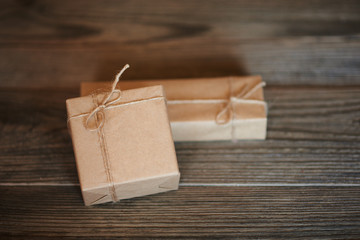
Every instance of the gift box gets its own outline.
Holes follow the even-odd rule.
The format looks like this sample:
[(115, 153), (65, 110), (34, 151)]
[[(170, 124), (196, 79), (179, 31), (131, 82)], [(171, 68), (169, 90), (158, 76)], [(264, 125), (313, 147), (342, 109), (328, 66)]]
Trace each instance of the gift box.
[(152, 194), (178, 189), (180, 175), (177, 162), (167, 111), (163, 88), (162, 86), (151, 86), (132, 90), (120, 91), (114, 88), (105, 92), (98, 92), (91, 95), (66, 100), (68, 116), (68, 124), (72, 139), (80, 184), (85, 205), (91, 205)]
[[(135, 81), (121, 81), (119, 84), (121, 89), (129, 89), (157, 85), (163, 85), (166, 92), (169, 116), (173, 134), (174, 141), (198, 141), (221, 140), (262, 139), (266, 139), (267, 113), (267, 109), (263, 93), (263, 86), (265, 85), (260, 76), (248, 76), (246, 77), (229, 77), (194, 79), (186, 79)], [(90, 93), (97, 89), (105, 89), (109, 87), (109, 83), (105, 82), (83, 82), (81, 85), (81, 95), (85, 95)]]

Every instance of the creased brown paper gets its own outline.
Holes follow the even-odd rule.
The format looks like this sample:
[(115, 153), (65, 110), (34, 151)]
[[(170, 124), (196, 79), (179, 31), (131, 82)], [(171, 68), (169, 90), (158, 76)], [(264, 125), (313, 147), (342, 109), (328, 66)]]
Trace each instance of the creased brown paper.
[(153, 86), (133, 90), (121, 91), (121, 98), (116, 93), (94, 116), (92, 120), (87, 122), (89, 116), (100, 104), (108, 93), (103, 93), (70, 99), (66, 101), (69, 120), (69, 128), (71, 133), (80, 183), (85, 204), (90, 205), (113, 201), (173, 190), (178, 188), (180, 174), (178, 168), (175, 151), (168, 118), (166, 105), (162, 86)]
[[(219, 140), (260, 139), (266, 139), (267, 111), (266, 104), (264, 100), (263, 89), (264, 84), (260, 76), (249, 76), (247, 77), (231, 77), (192, 79), (157, 80), (141, 81), (121, 81), (120, 84), (121, 89), (129, 89), (157, 85), (163, 85), (166, 92), (169, 116), (171, 124), (174, 141), (198, 141)], [(81, 84), (81, 95), (85, 95), (90, 93), (97, 89), (101, 88), (105, 89), (109, 87), (109, 83), (105, 82), (85, 82)]]

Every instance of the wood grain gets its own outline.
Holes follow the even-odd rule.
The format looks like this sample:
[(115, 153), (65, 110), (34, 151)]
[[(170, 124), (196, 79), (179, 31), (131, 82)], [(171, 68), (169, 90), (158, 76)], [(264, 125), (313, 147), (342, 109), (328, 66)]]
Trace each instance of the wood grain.
[[(278, 183), (297, 184), (360, 184), (360, 164), (359, 160), (360, 148), (360, 87), (345, 88), (302, 87), (268, 87), (265, 92), (269, 107), (268, 137), (267, 141), (255, 141), (192, 143), (177, 143), (176, 148), (183, 184), (212, 184), (216, 183), (247, 184), (274, 184)], [(15, 184), (29, 183), (74, 184), (78, 183), (71, 141), (66, 126), (65, 99), (78, 95), (77, 90), (56, 89), (50, 90), (2, 89), (0, 93), (0, 125), (1, 129), (0, 136), (0, 182)]]
[(0, 86), (51, 87), (55, 86), (70, 87), (77, 87), (81, 81), (110, 80), (118, 69), (127, 62), (133, 67), (126, 75), (126, 79), (154, 79), (188, 77), (205, 77), (231, 75), (261, 74), (269, 84), (297, 84), (346, 85), (360, 84), (360, 43), (359, 39), (360, 27), (360, 3), (356, 1), (303, 1), (296, 3), (284, 0), (268, 1), (210, 1), (205, 2), (182, 1), (181, 4), (171, 1), (158, 1), (154, 4), (144, 0), (128, 1), (94, 1), (90, 4), (86, 1), (65, 1), (57, 2), (41, 0), (37, 1), (1, 1), (0, 8)]
[(210, 1), (206, 2), (186, 0), (179, 3), (163, 0), (158, 0), (155, 4), (145, 0), (125, 1), (108, 0), (105, 4), (100, 0), (90, 2), (83, 0), (74, 2), (67, 0), (61, 2), (55, 2), (47, 0), (27, 1), (14, 1), (6, 0), (1, 2), (1, 23), (2, 43), (14, 43), (25, 42), (37, 44), (44, 43), (50, 44), (57, 43), (62, 40), (66, 43), (83, 42), (89, 43), (110, 42), (139, 44), (154, 43), (200, 36), (212, 37), (217, 36), (221, 38), (262, 39), (301, 36), (338, 36), (358, 34), (360, 18), (358, 13), (360, 9), (359, 1), (353, 0), (340, 1), (308, 0), (294, 3), (284, 0), (267, 1), (261, 0), (225, 1)]
[[(308, 0), (298, 1), (276, 0), (180, 1), (148, 0), (121, 1), (113, 0), (99, 1), (4, 0), (0, 2), (0, 239), (95, 239), (138, 238), (167, 239), (171, 238), (238, 239), (360, 239), (360, 13), (360, 2), (356, 0)], [(266, 141), (175, 143), (182, 178), (179, 191), (121, 201), (120, 203), (87, 207), (83, 206), (70, 138), (66, 128), (65, 99), (77, 96), (80, 81), (110, 81), (114, 75), (127, 62), (132, 67), (123, 77), (127, 79), (159, 79), (260, 74), (269, 85), (265, 91), (269, 107), (268, 137)]]
[(85, 239), (105, 239), (117, 237), (148, 237), (217, 238), (258, 238), (284, 239), (288, 238), (345, 239), (355, 239), (360, 237), (360, 191), (359, 187), (303, 187), (297, 188), (279, 187), (183, 187), (177, 191), (129, 200), (125, 200), (115, 204), (107, 204), (90, 207), (83, 206), (78, 187), (33, 187), (0, 187), (2, 199), (0, 206), (0, 210), (2, 217), (0, 227), (0, 236), (7, 238), (20, 238), (33, 239), (66, 237), (70, 238), (81, 237)]

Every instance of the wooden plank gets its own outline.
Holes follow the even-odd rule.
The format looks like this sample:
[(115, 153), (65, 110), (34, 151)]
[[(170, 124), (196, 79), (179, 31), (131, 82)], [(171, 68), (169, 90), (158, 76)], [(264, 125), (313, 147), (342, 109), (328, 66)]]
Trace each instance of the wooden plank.
[(99, 42), (110, 42), (140, 44), (147, 44), (203, 36), (211, 38), (267, 39), (288, 36), (330, 36), (355, 35), (359, 33), (360, 15), (359, 17), (360, 5), (357, 0), (335, 1), (319, 0), (315, 1), (307, 0), (295, 3), (284, 0), (267, 1), (261, 0), (248, 0), (242, 1), (232, 0), (224, 2), (218, 1), (195, 1), (187, 0), (180, 3), (163, 0), (152, 2), (144, 0), (137, 0), (128, 2), (112, 0), (105, 3), (101, 1), (75, 1), (67, 0), (59, 2), (45, 0), (16, 2), (7, 0), (0, 3), (2, 14), (0, 25), (1, 43), (58, 43), (62, 39), (64, 44), (82, 42), (90, 43)]
[(38, 239), (42, 237), (82, 237), (88, 239), (102, 239), (114, 237), (179, 237), (195, 238), (203, 237), (210, 238), (218, 237), (269, 238), (274, 239), (307, 238), (326, 239), (330, 238), (343, 239), (355, 239), (360, 237), (360, 187), (302, 187), (296, 188), (286, 187), (183, 187), (178, 191), (121, 201), (115, 204), (107, 204), (90, 207), (84, 207), (78, 187), (4, 187), (0, 187), (1, 195), (0, 213), (2, 217), (0, 227), (0, 236), (15, 238)]
[[(269, 107), (268, 139), (264, 141), (219, 142), (177, 143), (176, 148), (183, 184), (212, 184), (216, 183), (235, 184), (274, 184), (278, 183), (297, 184), (360, 184), (360, 165), (359, 158), (360, 152), (359, 103), (360, 87), (329, 88), (319, 87), (308, 88), (292, 87), (268, 87), (265, 92)], [(0, 94), (0, 152), (0, 183), (5, 184), (78, 184), (71, 141), (66, 128), (66, 120), (65, 99), (78, 95), (78, 90), (52, 89), (29, 90), (25, 89), (1, 89)]]
[(0, 49), (0, 86), (7, 87), (78, 87), (81, 81), (110, 81), (119, 69), (128, 62), (132, 68), (125, 74), (124, 79), (163, 79), (197, 77), (208, 77), (238, 75), (260, 74), (268, 84), (349, 85), (360, 84), (360, 58), (358, 52), (360, 52), (360, 39), (350, 39), (344, 37), (333, 40), (312, 38), (308, 39), (271, 40), (263, 42), (252, 42), (242, 43), (235, 39), (219, 40), (207, 40), (201, 39), (181, 40), (159, 44), (138, 46), (121, 44), (116, 46), (98, 45), (99, 48), (70, 46), (47, 49), (43, 47), (33, 48), (6, 48)]
[(0, 38), (0, 86), (52, 87), (50, 86), (77, 87), (80, 81), (111, 80), (116, 71), (126, 63), (130, 63), (133, 67), (125, 76), (129, 79), (149, 79), (259, 74), (270, 84), (360, 84), (360, 43), (358, 35), (360, 31), (360, 3), (356, 1), (303, 1), (296, 3), (284, 0), (270, 1), (259, 0), (251, 1), (203, 2), (184, 1), (180, 4), (170, 1), (159, 1), (155, 4), (142, 0), (128, 2), (118, 1), (94, 1), (90, 3), (82, 1), (64, 1), (58, 2), (41, 0), (19, 2), (1, 1)]

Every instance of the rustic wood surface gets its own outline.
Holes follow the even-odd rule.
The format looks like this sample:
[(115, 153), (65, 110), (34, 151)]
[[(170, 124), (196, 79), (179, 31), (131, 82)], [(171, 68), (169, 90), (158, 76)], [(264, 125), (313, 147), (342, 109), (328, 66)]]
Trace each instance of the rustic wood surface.
[(173, 1), (162, 0), (154, 2), (146, 0), (124, 1), (111, 0), (104, 2), (100, 0), (92, 1), (40, 1), (28, 0), (20, 1), (2, 0), (0, 4), (0, 58), (1, 85), (5, 86), (50, 87), (54, 86), (77, 87), (80, 81), (109, 80), (120, 67), (129, 62), (133, 69), (125, 74), (128, 79), (145, 79), (191, 77), (202, 77), (234, 75), (261, 74), (269, 84), (326, 84), (331, 85), (360, 84), (360, 13), (360, 1), (317, 0), (305, 0), (299, 1), (277, 0), (272, 1), (260, 0), (228, 1), (197, 1), (187, 0), (177, 3)]
[[(290, 239), (360, 239), (360, 1), (289, 1), (285, 0), (201, 1), (114, 1), (55, 1), (39, 0), (13, 1), (0, 1), (0, 239), (79, 239), (149, 238)], [(90, 207), (83, 206), (71, 142), (66, 126), (65, 99), (79, 95), (79, 82), (84, 81), (110, 81), (115, 71), (126, 63), (133, 65), (126, 75), (127, 79), (150, 79), (260, 74), (268, 84), (265, 93), (269, 108), (268, 139), (263, 141), (175, 143), (181, 175), (180, 190)]]

